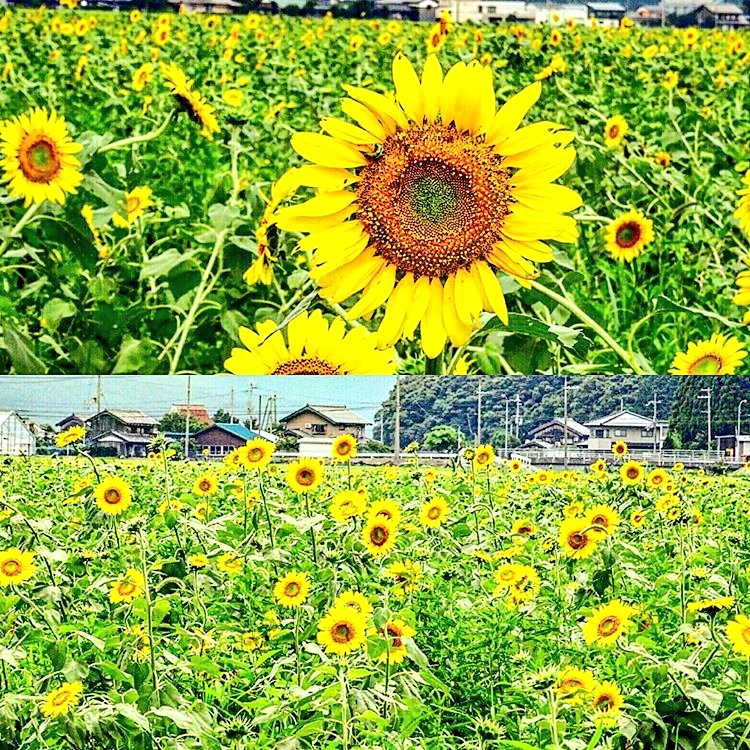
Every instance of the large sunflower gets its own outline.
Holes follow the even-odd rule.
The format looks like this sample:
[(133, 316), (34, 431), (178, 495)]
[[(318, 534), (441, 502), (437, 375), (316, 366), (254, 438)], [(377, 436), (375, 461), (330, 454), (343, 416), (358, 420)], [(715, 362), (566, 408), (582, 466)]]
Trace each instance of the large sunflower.
[(240, 448), (240, 461), (243, 466), (250, 469), (263, 470), (270, 463), (275, 447), (272, 442), (259, 438), (254, 438), (247, 442), (246, 445)]
[(381, 557), (388, 553), (395, 545), (397, 534), (397, 528), (396, 524), (381, 516), (369, 519), (362, 532), (362, 539), (369, 552), (376, 557)]
[(74, 681), (65, 684), (59, 688), (53, 690), (47, 694), (41, 707), (41, 710), (44, 715), (51, 718), (67, 714), (71, 707), (75, 706), (79, 702), (83, 691), (83, 687), (81, 681)]
[(740, 614), (726, 624), (726, 630), (727, 636), (731, 643), (734, 651), (746, 657), (750, 658), (750, 618), (744, 615)]
[(335, 438), (332, 445), (331, 451), (334, 461), (339, 462), (346, 462), (357, 456), (357, 442), (355, 437), (350, 434), (342, 434)]
[(697, 342), (690, 342), (686, 352), (679, 353), (675, 356), (669, 373), (677, 375), (733, 375), (748, 353), (744, 349), (744, 345), (735, 337), (726, 337), (720, 334), (713, 334), (710, 339)]
[(387, 662), (390, 664), (397, 664), (402, 662), (406, 658), (407, 654), (406, 644), (404, 639), (411, 638), (416, 635), (416, 631), (412, 627), (402, 620), (397, 618), (388, 620), (385, 626), (377, 631), (383, 638), (386, 642), (386, 648), (378, 655), (378, 661)]
[(269, 320), (257, 324), (256, 331), (240, 326), (239, 336), (246, 349), (235, 348), (225, 363), (226, 369), (233, 374), (244, 375), (252, 374), (299, 375), (359, 375), (392, 374), (396, 372), (395, 351), (391, 348), (378, 351), (376, 336), (360, 325), (346, 332), (344, 320), (337, 318), (329, 325), (318, 309), (311, 313), (303, 312), (290, 321), (286, 328), (286, 341), (276, 324)]
[(441, 497), (435, 497), (423, 504), (420, 510), (420, 523), (425, 526), (431, 528), (439, 528), (445, 520), (449, 512), (449, 508), (446, 500)]
[(633, 485), (640, 484), (643, 480), (645, 472), (643, 465), (637, 461), (633, 460), (629, 460), (620, 467), (620, 476), (624, 484), (629, 485)]
[(637, 211), (631, 210), (611, 222), (608, 226), (606, 232), (606, 249), (615, 260), (624, 261), (630, 261), (640, 255), (646, 245), (653, 241), (654, 237), (652, 222)]
[(566, 555), (574, 559), (581, 559), (591, 556), (594, 552), (598, 542), (603, 535), (584, 518), (572, 517), (564, 520), (561, 524), (558, 536), (558, 544)]
[(331, 654), (345, 655), (362, 647), (366, 641), (366, 621), (364, 615), (353, 607), (347, 606), (339, 606), (331, 609), (323, 619), (319, 622), (317, 640), (325, 649), (326, 653)]
[(0, 587), (3, 587), (24, 582), (33, 576), (36, 570), (34, 563), (36, 552), (24, 551), (14, 547), (0, 552)]
[(620, 636), (628, 630), (634, 624), (630, 618), (636, 613), (636, 609), (618, 600), (613, 601), (598, 608), (587, 620), (583, 626), (583, 632), (586, 643), (607, 647), (614, 645)]
[(286, 475), (286, 480), (291, 489), (298, 493), (311, 492), (318, 488), (322, 482), (324, 477), (324, 462), (318, 459), (306, 457), (302, 457), (293, 461), (289, 464)]
[(118, 515), (124, 512), (130, 505), (132, 501), (132, 495), (130, 487), (124, 480), (114, 476), (108, 476), (103, 478), (99, 484), (95, 488), (94, 493), (97, 506), (102, 512), (108, 515)]
[(81, 164), (74, 155), (83, 149), (71, 139), (64, 119), (58, 116), (54, 110), (48, 113), (45, 109), (37, 108), (28, 113), (0, 123), (0, 151), (2, 158), (0, 165), (3, 169), (2, 180), (9, 183), (8, 188), (11, 195), (23, 198), (25, 205), (39, 204), (46, 200), (63, 204), (67, 193), (74, 193), (84, 178), (80, 171)]
[(281, 229), (309, 234), (299, 244), (304, 251), (312, 251), (312, 274), (326, 298), (339, 303), (358, 293), (358, 299), (348, 312), (350, 319), (370, 315), (385, 304), (385, 313), (378, 331), (381, 346), (391, 346), (402, 336), (410, 337), (420, 324), (422, 348), (429, 358), (438, 356), (448, 338), (456, 347), (464, 344), (479, 325), (482, 310), (491, 311), (507, 322), (506, 302), (494, 268), (499, 268), (526, 286), (538, 273), (532, 263), (552, 260), (552, 251), (543, 240), (574, 242), (578, 236), (575, 219), (562, 214), (581, 205), (580, 195), (568, 188), (552, 183), (570, 167), (575, 156), (572, 133), (548, 120), (517, 128), (542, 91), (538, 81), (512, 97), (497, 111), (491, 68), (476, 62), (456, 64), (444, 75), (436, 56), (429, 54), (420, 80), (408, 59), (399, 53), (392, 64), (396, 100), (368, 89), (346, 86), (342, 109), (356, 124), (333, 118), (322, 119), (323, 133), (296, 133), (292, 138), (291, 147), (316, 167), (308, 168), (306, 184), (319, 190), (316, 196), (302, 204), (277, 210), (276, 223)]
[(136, 569), (132, 568), (127, 570), (125, 576), (111, 584), (109, 598), (112, 603), (129, 602), (145, 593), (145, 580), (142, 573)]
[(187, 113), (191, 120), (201, 125), (201, 134), (210, 139), (213, 133), (219, 131), (219, 126), (215, 114), (215, 110), (198, 92), (193, 90), (193, 81), (186, 78), (185, 74), (174, 62), (167, 65), (162, 63), (161, 70), (168, 86), (178, 103)]
[(307, 597), (310, 589), (310, 580), (307, 574), (303, 572), (291, 571), (275, 584), (273, 591), (274, 598), (280, 605), (290, 607), (299, 607)]

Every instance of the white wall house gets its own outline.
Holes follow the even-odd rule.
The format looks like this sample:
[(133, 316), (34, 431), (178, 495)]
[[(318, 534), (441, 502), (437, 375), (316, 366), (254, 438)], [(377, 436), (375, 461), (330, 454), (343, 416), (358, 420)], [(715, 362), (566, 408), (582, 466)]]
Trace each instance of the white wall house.
[(0, 455), (34, 455), (36, 451), (36, 437), (15, 411), (0, 411)]
[(298, 451), (301, 456), (320, 458), (330, 458), (334, 438), (330, 437), (318, 437), (306, 436), (299, 439)]
[(620, 441), (626, 442), (630, 448), (647, 449), (654, 448), (654, 429), (656, 425), (656, 443), (657, 449), (662, 446), (669, 429), (668, 422), (657, 420), (655, 424), (652, 419), (627, 410), (621, 410), (601, 418), (587, 422), (584, 424), (589, 430), (588, 449), (598, 451), (605, 451), (610, 449), (613, 443)]

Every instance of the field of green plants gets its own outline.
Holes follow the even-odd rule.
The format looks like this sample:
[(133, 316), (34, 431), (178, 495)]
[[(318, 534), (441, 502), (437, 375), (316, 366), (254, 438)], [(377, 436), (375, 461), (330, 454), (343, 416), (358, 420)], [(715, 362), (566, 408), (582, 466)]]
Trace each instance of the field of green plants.
[(482, 445), (445, 469), (421, 465), (413, 456), (400, 466), (352, 466), (353, 440), (337, 443), (335, 460), (274, 461), (271, 445), (256, 439), (221, 462), (179, 462), (159, 443), (147, 460), (92, 460), (71, 435), (76, 456), (4, 459), (0, 479), (0, 749), (60, 748), (463, 748), (515, 750), (710, 750), (746, 748), (750, 730), (750, 535), (747, 470), (727, 475), (645, 467), (624, 455), (582, 470), (554, 472), (495, 461), (491, 448)]
[[(733, 301), (747, 248), (750, 208), (744, 176), (750, 169), (749, 34), (693, 29), (589, 28), (557, 19), (553, 25), (526, 26), (305, 19), (263, 16), (161, 15), (40, 10), (5, 10), (0, 18), (0, 260), (0, 368), (17, 372), (222, 372), (234, 346), (230, 369), (246, 372), (662, 372), (741, 372), (746, 291)], [(467, 236), (481, 229), (473, 194), (422, 167), (400, 181), (417, 221), (397, 243), (384, 200), (400, 196), (373, 176), (387, 166), (398, 132), (413, 144), (427, 131), (464, 143), (466, 160), (494, 175), (493, 233), (469, 248)], [(346, 185), (353, 181), (375, 255), (362, 254), (362, 277), (345, 265), (343, 285), (335, 270), (360, 247), (341, 245), (334, 224), (354, 212)], [(430, 256), (430, 232), (453, 232), (461, 215), (457, 267), (445, 245)], [(305, 310), (321, 312), (331, 341), (315, 352)], [(472, 112), (474, 91), (480, 100), (474, 121), (460, 122), (451, 112)], [(538, 172), (551, 155), (566, 162), (554, 174)], [(302, 209), (295, 195), (313, 188), (319, 195)], [(286, 169), (319, 164), (279, 182)], [(320, 119), (330, 138), (297, 135), (319, 129)], [(460, 85), (463, 76), (476, 76), (481, 86)], [(690, 351), (715, 333), (726, 337)], [(486, 119), (508, 100), (490, 128)], [(355, 364), (342, 355), (359, 346)], [(402, 299), (414, 299), (410, 316)]]

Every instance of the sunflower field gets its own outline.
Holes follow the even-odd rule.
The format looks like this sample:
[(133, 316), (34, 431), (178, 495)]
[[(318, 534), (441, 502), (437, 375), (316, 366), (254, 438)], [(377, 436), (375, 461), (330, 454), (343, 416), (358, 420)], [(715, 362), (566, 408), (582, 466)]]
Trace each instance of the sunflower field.
[(496, 460), (491, 446), (482, 445), (442, 468), (421, 465), (415, 455), (399, 466), (352, 466), (357, 444), (349, 435), (337, 439), (329, 461), (301, 457), (285, 464), (274, 458), (272, 445), (257, 438), (220, 461), (183, 462), (161, 441), (145, 461), (91, 458), (72, 432), (65, 439), (76, 455), (3, 460), (0, 508), (0, 749), (33, 748), (464, 748), (518, 750), (643, 750), (743, 748), (750, 734), (750, 557), (746, 469), (730, 475), (647, 467), (623, 454), (581, 470), (553, 472)]
[(742, 372), (750, 271), (743, 270), (750, 224), (750, 43), (746, 31), (584, 27), (562, 17), (538, 26), (455, 24), (445, 15), (435, 25), (396, 21), (111, 12), (5, 9), (0, 19), (0, 259), (0, 366), (17, 373), (195, 372), (364, 374), (383, 373), (685, 372), (702, 374)]

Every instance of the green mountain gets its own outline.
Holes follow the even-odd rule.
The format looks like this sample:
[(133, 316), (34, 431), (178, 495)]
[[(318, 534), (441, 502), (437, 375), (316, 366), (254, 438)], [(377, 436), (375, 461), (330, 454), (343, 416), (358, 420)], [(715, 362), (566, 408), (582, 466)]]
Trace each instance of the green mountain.
[[(466, 441), (473, 442), (476, 438), (478, 391), (482, 390), (482, 440), (500, 444), (504, 436), (507, 402), (511, 434), (513, 433), (517, 398), (520, 421), (518, 436), (523, 441), (534, 428), (554, 417), (563, 417), (563, 376), (511, 376), (443, 377), (405, 376), (400, 379), (401, 419), (401, 447), (413, 441), (422, 443), (427, 432), (438, 426), (449, 426), (461, 431)], [(750, 377), (712, 378), (661, 376), (638, 377), (625, 375), (605, 376), (568, 377), (568, 408), (570, 417), (582, 423), (624, 408), (649, 416), (653, 415), (653, 398), (657, 399), (657, 415), (659, 419), (671, 418), (670, 442), (675, 448), (706, 447), (706, 401), (697, 398), (702, 389), (710, 387), (712, 391), (712, 435), (734, 435), (738, 403), (743, 398), (750, 398)], [(392, 445), (395, 417), (395, 386), (375, 417), (375, 436), (379, 438), (382, 423), (383, 442)], [(743, 407), (747, 417), (743, 430), (750, 433), (750, 402)]]

